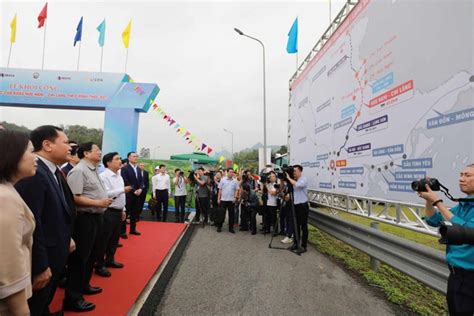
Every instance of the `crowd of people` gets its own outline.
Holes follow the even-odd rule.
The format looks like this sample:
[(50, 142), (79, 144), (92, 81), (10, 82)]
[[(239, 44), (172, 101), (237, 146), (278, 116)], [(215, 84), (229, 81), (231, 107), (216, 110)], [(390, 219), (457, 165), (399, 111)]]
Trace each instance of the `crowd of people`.
[[(86, 300), (87, 295), (101, 294), (102, 288), (91, 285), (91, 278), (93, 273), (103, 277), (111, 277), (114, 269), (124, 268), (124, 264), (114, 260), (117, 249), (121, 247), (120, 238), (127, 239), (129, 234), (140, 236), (137, 226), (150, 184), (150, 176), (134, 151), (130, 152), (123, 161), (118, 152), (110, 152), (103, 155), (98, 145), (92, 142), (79, 144), (69, 139), (62, 129), (46, 124), (35, 129), (29, 134), (1, 129), (0, 134), (0, 147), (2, 151), (0, 158), (0, 249), (0, 315), (61, 315), (63, 311), (53, 313), (48, 309), (59, 285), (66, 290), (61, 310), (81, 312), (94, 310), (95, 304)], [(263, 217), (262, 233), (285, 234), (284, 243), (293, 243), (294, 227), (302, 231), (301, 253), (306, 251), (307, 233), (304, 210), (297, 214), (295, 227), (290, 213), (290, 187), (294, 188), (294, 210), (303, 209), (299, 204), (307, 204), (306, 181), (301, 175), (302, 166), (295, 166), (293, 179), (287, 174), (279, 180), (273, 170), (268, 169), (260, 180), (249, 171), (236, 172), (232, 169), (211, 171), (200, 168), (186, 176), (183, 170), (176, 169), (172, 180), (164, 165), (158, 165), (151, 180), (153, 203), (149, 205), (159, 221), (168, 222), (168, 204), (170, 197), (174, 198), (176, 222), (184, 223), (188, 219), (185, 211), (187, 196), (195, 200), (196, 211), (195, 222), (216, 225), (217, 232), (221, 232), (227, 212), (229, 232), (235, 233), (235, 228), (257, 234), (257, 213)], [(277, 224), (277, 210), (281, 210), (280, 222)]]

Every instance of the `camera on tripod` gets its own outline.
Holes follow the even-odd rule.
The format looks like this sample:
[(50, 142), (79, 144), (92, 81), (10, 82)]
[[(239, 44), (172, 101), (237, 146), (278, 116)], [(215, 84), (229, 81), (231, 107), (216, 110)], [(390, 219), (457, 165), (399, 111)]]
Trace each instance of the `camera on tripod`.
[(281, 180), (286, 179), (286, 173), (288, 174), (290, 178), (294, 179), (294, 170), (293, 166), (283, 166), (282, 169), (277, 171), (277, 178)]
[(194, 176), (195, 176), (195, 172), (194, 170), (190, 170), (189, 173), (188, 178), (189, 182), (193, 185), (196, 185), (197, 183)]
[(411, 182), (411, 187), (414, 191), (419, 192), (426, 192), (426, 185), (428, 185), (432, 191), (440, 191), (440, 182), (435, 178), (428, 178), (430, 179), (424, 178), (426, 179), (422, 179), (415, 181)]

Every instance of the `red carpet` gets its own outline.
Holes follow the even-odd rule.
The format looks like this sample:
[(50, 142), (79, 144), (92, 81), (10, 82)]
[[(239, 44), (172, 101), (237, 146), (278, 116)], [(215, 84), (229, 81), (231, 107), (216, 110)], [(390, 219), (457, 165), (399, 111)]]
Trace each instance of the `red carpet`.
[[(122, 269), (110, 269), (112, 276), (108, 278), (104, 278), (93, 274), (91, 285), (103, 288), (103, 293), (97, 295), (85, 296), (86, 300), (95, 303), (96, 307), (93, 311), (79, 314), (86, 315), (115, 316), (126, 315), (128, 311), (136, 300), (144, 287), (161, 264), (185, 228), (185, 224), (140, 221), (137, 225), (137, 229), (143, 234), (140, 236), (129, 235), (129, 239), (119, 239), (124, 247), (118, 249), (115, 258), (118, 262), (124, 263), (125, 267)], [(58, 288), (50, 310), (54, 311), (60, 310), (64, 294), (64, 290)], [(69, 312), (65, 315), (80, 315), (77, 313)]]

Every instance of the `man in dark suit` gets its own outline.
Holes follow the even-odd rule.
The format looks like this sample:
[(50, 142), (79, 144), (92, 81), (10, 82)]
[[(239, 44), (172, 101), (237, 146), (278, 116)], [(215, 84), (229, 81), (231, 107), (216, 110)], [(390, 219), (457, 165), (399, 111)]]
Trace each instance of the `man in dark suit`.
[(140, 196), (139, 197), (139, 211), (137, 219), (138, 222), (143, 209), (149, 187), (149, 172), (145, 170), (145, 166), (144, 163), (140, 163), (139, 166), (141, 172), (144, 185), (143, 190)]
[[(139, 208), (140, 196), (144, 189), (144, 183), (141, 170), (138, 165), (138, 156), (136, 152), (128, 152), (127, 158), (129, 162), (126, 166), (121, 168), (121, 175), (124, 181), (125, 186), (131, 186), (132, 190), (126, 194), (126, 211), (130, 218), (130, 234), (137, 235), (141, 235), (141, 233), (136, 230), (136, 224), (139, 212)], [(125, 220), (122, 224), (122, 238), (127, 238), (126, 231), (126, 224)]]
[(72, 194), (58, 166), (68, 161), (71, 148), (66, 135), (60, 128), (53, 126), (41, 126), (32, 131), (30, 137), (38, 158), (38, 168), (35, 176), (23, 179), (17, 183), (15, 187), (33, 213), (36, 221), (36, 227), (33, 237), (32, 262), (32, 275), (33, 295), (28, 301), (31, 315), (46, 315), (50, 314), (48, 307), (54, 296), (59, 277), (65, 266), (69, 252), (75, 248), (74, 242), (71, 238), (74, 216), (74, 204), (72, 200)]

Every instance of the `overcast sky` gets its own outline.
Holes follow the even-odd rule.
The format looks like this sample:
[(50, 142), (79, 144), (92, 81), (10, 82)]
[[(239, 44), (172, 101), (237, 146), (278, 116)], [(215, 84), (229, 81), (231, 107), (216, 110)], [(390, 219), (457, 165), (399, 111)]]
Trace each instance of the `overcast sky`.
[[(155, 101), (180, 124), (216, 150), (231, 150), (231, 136), (222, 130), (227, 129), (234, 132), (234, 151), (238, 151), (263, 141), (263, 126), (262, 50), (259, 44), (234, 32), (234, 26), (263, 41), (266, 47), (267, 107), (267, 144), (272, 145), (286, 145), (288, 105), (288, 82), (296, 67), (295, 55), (286, 54), (287, 34), (296, 16), (299, 16), (299, 60), (303, 60), (328, 26), (329, 17), (328, 0), (313, 1), (214, 1), (210, 2), (192, 1), (49, 1), (45, 62), (45, 69), (58, 70), (76, 70), (78, 50), (73, 44), (76, 26), (82, 15), (84, 19), (80, 65), (80, 71), (99, 71), (100, 49), (97, 43), (98, 33), (95, 28), (106, 17), (107, 23), (103, 70), (107, 72), (124, 72), (125, 52), (121, 40), (121, 34), (129, 19), (133, 19), (127, 72), (137, 82), (157, 83), (161, 90)], [(17, 42), (13, 47), (10, 67), (41, 69), (43, 29), (37, 29), (37, 17), (45, 1), (0, 1), (0, 65), (6, 68), (10, 33), (9, 22), (17, 13)], [(102, 129), (104, 117), (103, 112), (5, 108), (0, 108), (0, 121), (7, 121), (32, 128), (44, 124), (79, 124)], [(151, 111), (140, 116), (138, 147), (150, 147), (153, 156), (166, 159), (173, 153), (189, 152), (194, 150), (164, 122), (157, 113)], [(332, 16), (340, 10), (344, 1), (332, 0)]]

